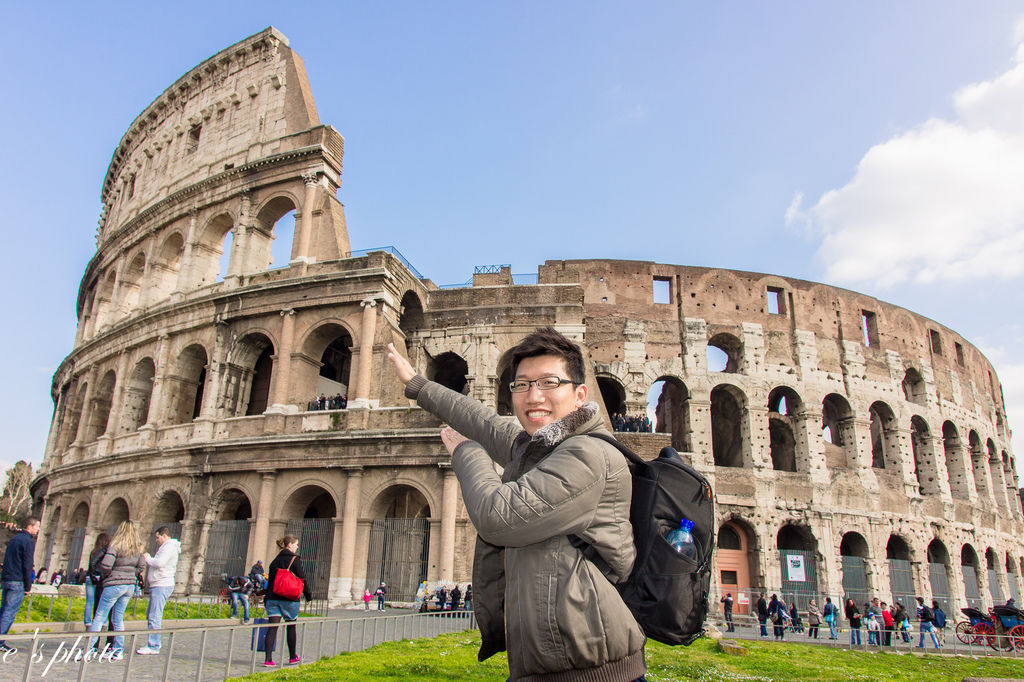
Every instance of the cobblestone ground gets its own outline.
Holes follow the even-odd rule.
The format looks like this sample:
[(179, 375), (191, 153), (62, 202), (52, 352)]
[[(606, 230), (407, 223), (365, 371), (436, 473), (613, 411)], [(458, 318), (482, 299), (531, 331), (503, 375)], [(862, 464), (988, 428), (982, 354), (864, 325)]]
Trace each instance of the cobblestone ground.
[[(183, 628), (164, 635), (160, 655), (139, 655), (133, 652), (147, 642), (145, 630), (126, 632), (125, 661), (93, 660), (85, 663), (68, 660), (67, 652), (74, 648), (81, 649), (88, 645), (88, 639), (80, 633), (41, 636), (37, 644), (43, 648), (32, 660), (27, 680), (102, 680), (108, 682), (121, 679), (134, 681), (167, 680), (218, 680), (255, 671), (273, 670), (263, 666), (264, 652), (253, 652), (251, 644), (256, 627), (224, 625), (199, 631)], [(466, 613), (457, 617), (413, 614), (407, 611), (394, 610), (382, 612), (339, 611), (326, 620), (302, 618), (298, 622), (298, 650), (306, 663), (344, 651), (361, 650), (383, 641), (434, 636), (468, 629), (470, 621)], [(0, 660), (0, 681), (25, 679), (29, 656), (25, 643), (18, 643), (18, 651)], [(275, 657), (278, 667), (288, 667), (284, 628), (279, 631)]]

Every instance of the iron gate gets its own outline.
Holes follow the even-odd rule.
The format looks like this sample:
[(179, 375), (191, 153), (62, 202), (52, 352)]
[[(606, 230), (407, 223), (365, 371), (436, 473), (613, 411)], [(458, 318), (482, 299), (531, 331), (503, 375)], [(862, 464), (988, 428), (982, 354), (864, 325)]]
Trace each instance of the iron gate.
[(1016, 603), (1020, 603), (1018, 583), (1016, 573), (1008, 572), (1007, 575), (1010, 597), (1012, 597)]
[(997, 572), (995, 569), (988, 569), (988, 576), (990, 593), (993, 600), (993, 604), (1001, 604), (1005, 601), (1002, 595)]
[(286, 528), (286, 534), (293, 535), (299, 538), (299, 553), (307, 581), (314, 599), (324, 599), (328, 598), (334, 529), (334, 520), (329, 518), (290, 519)]
[(367, 567), (367, 586), (372, 592), (376, 585), (384, 581), (387, 585), (388, 600), (413, 602), (420, 582), (426, 580), (429, 545), (429, 520), (424, 518), (384, 518), (373, 520), (370, 535), (369, 555)]
[(814, 551), (780, 550), (782, 575), (782, 585), (781, 596), (782, 600), (788, 603), (795, 602), (800, 610), (806, 610), (809, 599), (818, 597), (815, 555)]
[(182, 523), (178, 522), (170, 522), (168, 523), (153, 523), (149, 538), (149, 551), (151, 555), (155, 555), (158, 549), (155, 537), (155, 533), (160, 527), (165, 526), (169, 529), (171, 538), (180, 540), (182, 528)]
[(894, 559), (889, 559), (890, 586), (892, 601), (901, 603), (909, 610), (916, 602), (916, 592), (914, 583), (912, 566), (910, 560)]
[(945, 564), (937, 563), (929, 563), (929, 578), (933, 599), (938, 601), (943, 610), (949, 613), (950, 606), (949, 602), (950, 596), (948, 577)]
[(223, 584), (222, 575), (242, 575), (246, 574), (245, 565), (251, 523), (247, 520), (221, 520), (212, 523), (209, 532), (201, 588), (202, 593), (217, 594)]
[(966, 565), (961, 566), (962, 571), (967, 605), (975, 608), (982, 609), (983, 605), (981, 600), (976, 570), (974, 566)]
[(870, 596), (867, 583), (866, 562), (864, 558), (859, 556), (844, 556), (842, 558), (842, 582), (844, 594), (844, 604), (846, 599), (853, 598), (856, 603), (860, 604), (870, 600)]
[(67, 573), (69, 577), (80, 567), (84, 545), (86, 530), (85, 528), (75, 528), (72, 533), (69, 551)]

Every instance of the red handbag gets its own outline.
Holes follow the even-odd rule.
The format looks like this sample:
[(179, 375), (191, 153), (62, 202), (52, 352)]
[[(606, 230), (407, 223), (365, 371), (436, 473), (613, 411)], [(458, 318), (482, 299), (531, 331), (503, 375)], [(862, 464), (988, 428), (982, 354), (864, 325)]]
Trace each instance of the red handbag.
[(286, 568), (277, 570), (275, 577), (273, 588), (273, 594), (287, 600), (298, 600), (304, 589), (304, 581), (289, 570), (296, 557), (294, 555)]

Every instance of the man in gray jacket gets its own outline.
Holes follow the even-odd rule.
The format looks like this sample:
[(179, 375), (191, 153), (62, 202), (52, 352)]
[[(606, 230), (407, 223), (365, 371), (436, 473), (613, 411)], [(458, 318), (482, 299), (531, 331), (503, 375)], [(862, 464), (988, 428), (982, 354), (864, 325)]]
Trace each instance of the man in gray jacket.
[[(628, 682), (644, 676), (644, 635), (613, 585), (628, 578), (635, 556), (630, 520), (631, 476), (624, 457), (614, 446), (588, 434), (606, 431), (596, 403), (588, 403), (582, 354), (577, 346), (549, 326), (532, 334), (505, 353), (504, 361), (510, 364), (512, 401), (516, 419), (500, 417), (482, 404), (416, 374), (410, 363), (389, 344), (389, 353), (408, 397), (452, 426), (441, 430), (442, 441), (449, 450), (468, 513), (478, 533), (474, 564), (475, 609), (482, 636), (480, 660), (507, 649), (511, 680), (554, 682), (573, 680)], [(580, 537), (590, 547), (581, 551), (568, 536)], [(504, 468), (500, 475), (495, 471), (494, 462)]]

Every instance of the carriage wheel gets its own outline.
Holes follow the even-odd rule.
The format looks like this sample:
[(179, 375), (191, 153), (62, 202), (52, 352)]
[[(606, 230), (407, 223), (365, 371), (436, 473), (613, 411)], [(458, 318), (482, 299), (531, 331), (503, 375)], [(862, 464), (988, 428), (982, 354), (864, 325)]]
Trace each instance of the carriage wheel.
[(974, 626), (968, 621), (961, 621), (956, 624), (955, 630), (957, 638), (964, 644), (971, 644), (975, 638), (974, 633)]
[(219, 603), (224, 604), (230, 604), (230, 592), (226, 586), (220, 589), (218, 595), (218, 599)]
[(976, 639), (979, 644), (984, 644), (993, 649), (997, 649), (997, 636), (993, 625), (988, 623), (979, 623), (976, 627), (976, 631), (979, 635)]
[(1015, 650), (1024, 650), (1024, 625), (1019, 624), (1010, 629), (1008, 633), (1009, 638), (1012, 645)]

